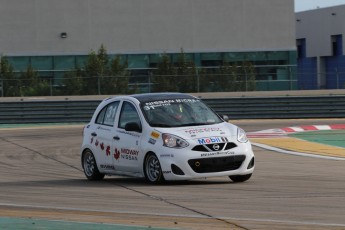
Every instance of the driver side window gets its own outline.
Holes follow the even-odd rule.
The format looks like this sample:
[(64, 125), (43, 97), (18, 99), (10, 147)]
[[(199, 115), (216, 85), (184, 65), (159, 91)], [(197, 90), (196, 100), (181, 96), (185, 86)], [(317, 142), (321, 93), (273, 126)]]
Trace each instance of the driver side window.
[(130, 103), (125, 101), (122, 106), (121, 112), (120, 114), (119, 123), (118, 127), (124, 129), (126, 124), (131, 122), (135, 122), (136, 123), (141, 127), (141, 124), (139, 116), (136, 109), (134, 105)]

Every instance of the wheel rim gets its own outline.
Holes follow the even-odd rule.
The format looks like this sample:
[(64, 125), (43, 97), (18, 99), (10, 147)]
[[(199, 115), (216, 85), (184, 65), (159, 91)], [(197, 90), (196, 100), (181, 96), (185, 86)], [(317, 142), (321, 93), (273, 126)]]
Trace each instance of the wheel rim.
[(86, 175), (88, 176), (92, 176), (94, 172), (95, 168), (95, 159), (92, 153), (88, 152), (87, 152), (84, 157), (84, 170)]
[(153, 182), (158, 181), (161, 176), (161, 169), (159, 161), (156, 156), (152, 155), (150, 156), (149, 156), (146, 162), (146, 174), (149, 180)]

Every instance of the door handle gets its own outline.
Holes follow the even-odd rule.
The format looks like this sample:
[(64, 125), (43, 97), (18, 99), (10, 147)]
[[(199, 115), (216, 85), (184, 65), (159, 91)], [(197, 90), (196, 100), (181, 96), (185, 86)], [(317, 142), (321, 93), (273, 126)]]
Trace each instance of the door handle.
[(92, 135), (90, 136), (96, 137), (98, 135), (94, 132), (90, 134)]
[(120, 140), (120, 137), (116, 136), (114, 136), (113, 139), (116, 140)]

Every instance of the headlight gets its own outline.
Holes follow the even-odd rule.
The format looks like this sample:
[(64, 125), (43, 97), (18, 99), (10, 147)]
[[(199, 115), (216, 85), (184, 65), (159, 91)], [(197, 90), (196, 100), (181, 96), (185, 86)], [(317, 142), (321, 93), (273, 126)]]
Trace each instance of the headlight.
[(238, 128), (237, 131), (237, 140), (242, 143), (244, 143), (248, 141), (245, 131), (240, 128)]
[(163, 141), (163, 145), (170, 148), (184, 148), (188, 146), (189, 145), (188, 142), (181, 138), (170, 134), (162, 134)]

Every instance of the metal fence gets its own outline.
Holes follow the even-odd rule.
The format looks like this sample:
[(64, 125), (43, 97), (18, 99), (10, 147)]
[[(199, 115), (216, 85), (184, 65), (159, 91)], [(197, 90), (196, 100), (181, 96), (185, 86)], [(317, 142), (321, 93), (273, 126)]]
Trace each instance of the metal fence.
[(105, 76), (62, 78), (47, 78), (41, 77), (35, 80), (19, 79), (0, 79), (0, 96), (4, 96), (9, 97), (18, 96), (22, 97), (27, 96), (49, 96), (72, 95), (100, 95), (138, 93), (142, 93), (174, 91), (189, 93), (208, 92), (235, 92), (285, 90), (297, 90), (297, 80), (291, 79), (279, 79), (257, 80), (250, 76), (242, 75), (202, 74), (204, 75), (176, 75), (172, 76), (166, 75), (162, 76), (158, 75), (138, 75), (122, 77), (123, 76)]
[(136, 70), (138, 74), (127, 76), (104, 76), (82, 77), (54, 77), (44, 76), (44, 72), (39, 72), (40, 77), (33, 80), (29, 80), (16, 76), (11, 79), (5, 79), (0, 77), (0, 96), (48, 96), (71, 95), (97, 95), (127, 93), (142, 93), (168, 91), (176, 91), (189, 93), (208, 92), (269, 91), (294, 90), (340, 89), (345, 89), (345, 72), (340, 71), (326, 72), (299, 72), (294, 75), (290, 72), (265, 74), (255, 73), (255, 75), (207, 74), (185, 75), (166, 75), (140, 74), (140, 70)]

